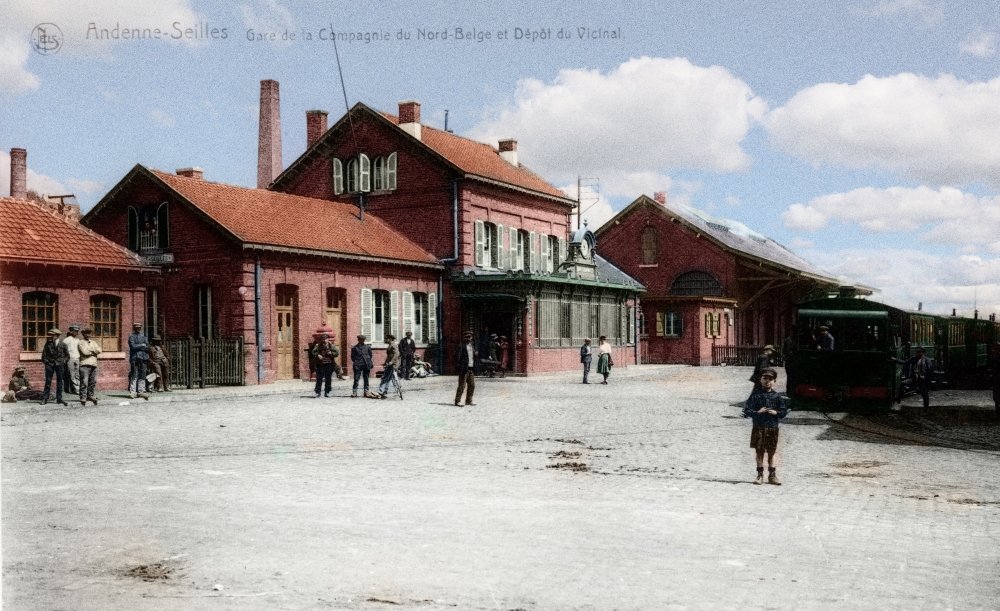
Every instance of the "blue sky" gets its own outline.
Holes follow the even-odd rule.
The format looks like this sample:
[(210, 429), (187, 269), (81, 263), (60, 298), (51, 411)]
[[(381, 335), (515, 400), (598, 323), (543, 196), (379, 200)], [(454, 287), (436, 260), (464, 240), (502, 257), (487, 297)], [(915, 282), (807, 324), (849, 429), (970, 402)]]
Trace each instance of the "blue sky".
[[(312, 2), (252, 1), (221, 6), (189, 0), (94, 2), (3, 0), (0, 42), (0, 166), (13, 146), (29, 149), (30, 186), (44, 192), (75, 192), (86, 211), (136, 163), (167, 170), (198, 165), (209, 180), (254, 186), (259, 81), (268, 77), (280, 81), (285, 165), (305, 148), (305, 110), (322, 109), (339, 118), (345, 108), (331, 42), (319, 40), (328, 31), (378, 33), (389, 39), (339, 44), (348, 100), (394, 112), (400, 99), (420, 100), (424, 123), (441, 127), (446, 109), (455, 132), (493, 143), (500, 137), (517, 138), (521, 161), (560, 187), (575, 186), (575, 176), (600, 177), (600, 200), (589, 212), (596, 224), (643, 193), (667, 190), (671, 199), (737, 220), (781, 242), (832, 273), (879, 287), (884, 302), (945, 312), (1000, 312), (1000, 84), (996, 54), (1000, 3), (882, 0), (815, 3), (765, 2), (546, 3), (542, 2)], [(57, 53), (40, 54), (31, 47), (32, 29), (43, 21), (58, 25), (64, 38)], [(98, 30), (162, 28), (164, 40), (93, 40)], [(226, 38), (168, 38), (186, 28), (226, 30)], [(455, 40), (456, 29), (490, 33), (490, 40)], [(620, 38), (579, 38), (579, 28), (620, 33)], [(515, 39), (519, 32), (547, 32), (546, 40)], [(249, 30), (277, 37), (275, 41), (248, 41)], [(0, 168), (0, 192), (7, 193), (7, 171)], [(420, 30), (438, 33), (438, 40), (420, 40)]]

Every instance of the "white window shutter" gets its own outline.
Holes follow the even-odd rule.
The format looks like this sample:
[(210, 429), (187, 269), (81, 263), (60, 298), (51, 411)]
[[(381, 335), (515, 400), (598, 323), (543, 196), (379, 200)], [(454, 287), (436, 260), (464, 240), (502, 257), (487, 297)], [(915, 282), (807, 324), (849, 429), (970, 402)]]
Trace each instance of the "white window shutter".
[(399, 291), (392, 291), (390, 294), (388, 318), (389, 322), (389, 332), (398, 340), (400, 335), (399, 322)]
[(388, 156), (386, 167), (386, 175), (385, 188), (388, 190), (395, 190), (397, 185), (397, 155), (395, 151)]
[(368, 156), (362, 153), (359, 157), (360, 161), (360, 179), (359, 190), (363, 192), (369, 192), (371, 189), (370, 172), (371, 174), (371, 164)]
[(518, 266), (517, 247), (517, 229), (513, 227), (508, 229), (509, 239), (508, 268), (516, 270), (524, 267), (522, 265)]
[(474, 221), (475, 255), (474, 265), (478, 267), (483, 267), (484, 261), (485, 227), (483, 221)]
[(558, 259), (558, 265), (564, 262), (568, 259), (567, 243), (565, 238), (559, 238), (558, 241), (559, 250)]
[(429, 293), (427, 297), (428, 303), (428, 313), (426, 326), (427, 330), (427, 336), (425, 341), (428, 343), (438, 343), (437, 314), (437, 293)]
[(540, 234), (539, 238), (540, 244), (540, 269), (543, 273), (547, 273), (550, 271), (549, 266), (549, 240), (547, 234)]
[(537, 273), (538, 269), (537, 238), (536, 240), (537, 233), (533, 232), (529, 232), (528, 252), (529, 262), (529, 273)]
[(497, 256), (496, 267), (502, 270), (507, 268), (507, 250), (505, 246), (506, 232), (505, 226), (502, 224), (497, 224), (497, 233), (496, 231), (497, 241), (496, 248)]
[(341, 161), (336, 158), (332, 158), (332, 167), (333, 189), (335, 195), (339, 195), (343, 193), (344, 188), (343, 183), (343, 166)]
[(372, 290), (365, 288), (361, 288), (361, 328), (360, 333), (368, 338), (369, 342), (374, 341), (373, 332), (374, 308)]
[[(403, 303), (402, 304), (403, 310), (402, 317), (403, 315), (402, 335), (404, 336), (407, 331), (415, 332), (414, 325), (414, 301), (412, 292), (402, 292)], [(419, 341), (417, 337), (414, 341)]]

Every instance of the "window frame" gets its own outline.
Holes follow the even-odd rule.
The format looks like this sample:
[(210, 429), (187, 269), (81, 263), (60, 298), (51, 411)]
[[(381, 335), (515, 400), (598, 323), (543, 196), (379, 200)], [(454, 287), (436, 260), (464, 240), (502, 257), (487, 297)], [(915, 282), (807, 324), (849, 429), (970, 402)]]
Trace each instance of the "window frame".
[(641, 256), (643, 265), (653, 265), (657, 264), (658, 254), (658, 235), (655, 228), (651, 225), (646, 225), (642, 231), (640, 241)]
[[(59, 294), (47, 291), (29, 291), (22, 294), (22, 352), (41, 352), (47, 339), (49, 330), (53, 328), (58, 328), (59, 316)], [(28, 303), (30, 297), (46, 297), (50, 303)], [(47, 312), (51, 311), (51, 318), (38, 318), (38, 308), (42, 308)], [(34, 315), (32, 319), (27, 319), (28, 308), (34, 308)], [(28, 334), (29, 325), (34, 325), (34, 334)], [(30, 348), (31, 340), (34, 340), (35, 346)]]
[(121, 352), (122, 316), (122, 298), (115, 295), (103, 294), (91, 295), (89, 299), (90, 325), (93, 331), (91, 339), (99, 344), (104, 352)]

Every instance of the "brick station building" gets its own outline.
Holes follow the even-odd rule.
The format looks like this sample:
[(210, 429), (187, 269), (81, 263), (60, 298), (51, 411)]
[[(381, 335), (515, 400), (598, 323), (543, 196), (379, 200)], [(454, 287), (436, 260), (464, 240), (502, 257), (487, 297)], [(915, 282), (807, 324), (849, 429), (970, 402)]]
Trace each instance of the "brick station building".
[(585, 228), (570, 235), (570, 214), (577, 203), (519, 163), (516, 140), (500, 140), (498, 148), (420, 124), (420, 103), (400, 102), (398, 117), (357, 104), (328, 130), (325, 111), (307, 112), (307, 150), (269, 185), (269, 189), (361, 208), (422, 247), (446, 268), (441, 289), (441, 343), (448, 361), (464, 330), (474, 330), (481, 345), (489, 332), (507, 337), (512, 349), (510, 371), (523, 374), (579, 368), (579, 349), (585, 337), (607, 336), (614, 347), (613, 359), (618, 366), (636, 363), (635, 310), (644, 287), (595, 253), (595, 235)]
[(78, 209), (29, 200), (25, 185), (25, 150), (15, 148), (11, 153), (12, 164), (11, 197), (0, 197), (0, 374), (5, 383), (16, 366), (24, 366), (33, 388), (40, 388), (44, 380), (44, 367), (41, 361), (41, 351), (50, 329), (57, 328), (65, 334), (72, 323), (94, 328), (93, 339), (102, 345), (98, 371), (98, 391), (110, 388), (127, 389), (128, 377), (127, 340), (133, 321), (144, 321), (146, 287), (158, 275), (159, 269), (148, 266), (132, 252), (78, 225)]
[[(665, 193), (656, 193), (653, 199), (642, 195), (596, 231), (601, 255), (648, 287), (642, 303), (644, 362), (711, 365), (714, 346), (779, 346), (792, 322), (794, 304), (816, 290), (836, 289), (842, 282), (797, 256), (783, 246), (735, 221), (714, 218), (700, 210), (685, 206), (668, 204)], [(859, 291), (871, 294), (864, 286)]]

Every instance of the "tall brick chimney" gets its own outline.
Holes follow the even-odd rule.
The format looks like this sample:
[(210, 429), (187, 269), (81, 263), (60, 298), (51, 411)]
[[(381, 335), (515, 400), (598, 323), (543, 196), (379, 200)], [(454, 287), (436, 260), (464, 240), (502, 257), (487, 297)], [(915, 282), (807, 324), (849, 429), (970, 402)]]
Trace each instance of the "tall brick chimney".
[(654, 201), (662, 205), (667, 205), (667, 192), (661, 192), (654, 192)]
[(311, 110), (306, 112), (307, 126), (307, 148), (317, 141), (328, 129), (328, 112), (320, 110)]
[(402, 101), (398, 103), (399, 113), (399, 127), (417, 139), (421, 140), (420, 107), (420, 103), (412, 100)]
[(518, 166), (517, 141), (513, 139), (499, 140), (499, 155), (507, 162), (516, 167)]
[(10, 151), (10, 197), (20, 199), (26, 199), (27, 195), (26, 180), (26, 159), (27, 153), (25, 149), (19, 148), (12, 148)]
[(258, 169), (257, 188), (266, 188), (278, 175), (283, 170), (281, 147), (281, 135), (279, 89), (279, 82), (272, 80), (261, 80), (258, 157)]

